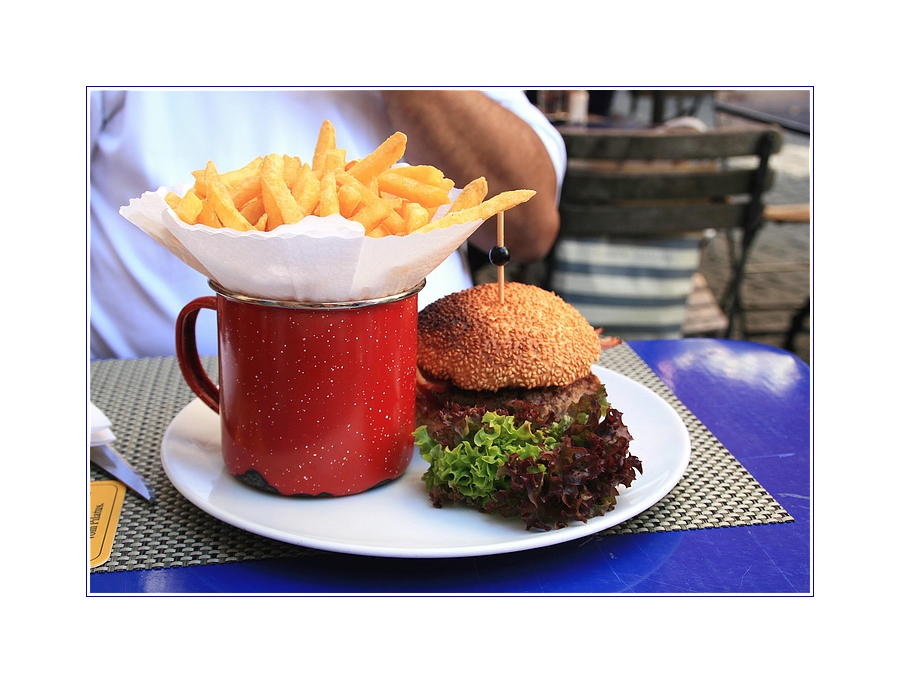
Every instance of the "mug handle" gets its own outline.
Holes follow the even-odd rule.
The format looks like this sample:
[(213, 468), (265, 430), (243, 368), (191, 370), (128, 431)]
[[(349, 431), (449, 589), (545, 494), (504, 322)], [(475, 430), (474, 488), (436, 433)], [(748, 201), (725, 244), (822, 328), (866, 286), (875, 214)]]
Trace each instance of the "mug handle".
[(203, 402), (217, 413), (219, 412), (219, 388), (212, 382), (201, 363), (196, 341), (196, 321), (200, 310), (205, 309), (217, 310), (217, 300), (215, 296), (198, 297), (186, 305), (179, 314), (176, 323), (176, 352), (181, 371), (187, 383), (192, 390)]

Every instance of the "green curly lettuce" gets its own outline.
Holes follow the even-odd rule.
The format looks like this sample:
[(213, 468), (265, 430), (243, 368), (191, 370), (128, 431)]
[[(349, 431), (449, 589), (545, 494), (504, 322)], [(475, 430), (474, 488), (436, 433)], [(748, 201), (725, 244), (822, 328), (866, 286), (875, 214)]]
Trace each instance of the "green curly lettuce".
[(498, 487), (502, 488), (507, 483), (497, 474), (510, 457), (536, 459), (544, 448), (553, 447), (558, 441), (556, 423), (550, 429), (533, 432), (529, 421), (516, 426), (514, 416), (485, 411), (479, 422), (476, 416), (466, 416), (465, 428), (455, 446), (447, 447), (430, 437), (425, 426), (419, 427), (413, 435), (424, 460), (431, 465), (423, 477), (428, 489), (443, 488), (451, 494), (483, 506), (492, 499)]
[(545, 530), (567, 526), (570, 521), (583, 521), (614, 508), (618, 484), (629, 486), (641, 468), (641, 462), (627, 451), (632, 437), (621, 420), (621, 413), (609, 407), (604, 390), (594, 395), (586, 395), (565, 414), (543, 426), (547, 418), (546, 412), (539, 406), (518, 401), (511, 402), (508, 410), (487, 411), (483, 408), (447, 405), (428, 430), (423, 424), (414, 433), (414, 440), (429, 467), (423, 478), (434, 506), (465, 504), (484, 512), (522, 517), (528, 529), (535, 527)]

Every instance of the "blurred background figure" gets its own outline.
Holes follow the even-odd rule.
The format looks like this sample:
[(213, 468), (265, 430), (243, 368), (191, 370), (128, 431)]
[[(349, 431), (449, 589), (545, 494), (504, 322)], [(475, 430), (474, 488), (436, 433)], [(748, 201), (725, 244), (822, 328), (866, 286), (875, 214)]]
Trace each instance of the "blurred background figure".
[[(239, 168), (255, 157), (272, 153), (291, 154), (310, 161), (322, 121), (330, 120), (336, 128), (338, 146), (346, 149), (348, 160), (364, 157), (397, 130), (409, 136), (404, 162), (437, 166), (460, 187), (480, 176), (487, 178), (490, 196), (509, 189), (535, 189), (537, 196), (506, 216), (506, 242), (514, 262), (524, 263), (542, 260), (552, 247), (560, 225), (557, 204), (566, 162), (565, 149), (561, 136), (521, 90), (452, 91), (281, 91), (95, 90), (90, 92), (90, 293), (90, 347), (91, 359), (174, 356), (175, 321), (182, 307), (192, 299), (211, 294), (206, 279), (118, 214), (120, 207), (147, 191), (192, 180), (190, 173), (213, 160), (219, 169)], [(456, 252), (427, 278), (428, 285), (419, 295), (420, 307), (443, 295), (473, 284), (464, 257)], [(204, 356), (218, 353), (214, 315), (198, 317), (198, 349)], [(495, 220), (490, 220), (470, 238), (469, 245), (486, 253), (496, 241)]]

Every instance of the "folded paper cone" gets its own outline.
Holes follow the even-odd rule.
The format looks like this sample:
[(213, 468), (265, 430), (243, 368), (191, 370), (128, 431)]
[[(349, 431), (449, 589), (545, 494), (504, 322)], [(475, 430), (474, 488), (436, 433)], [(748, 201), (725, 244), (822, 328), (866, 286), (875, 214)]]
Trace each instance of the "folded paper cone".
[[(408, 290), (424, 279), (470, 236), (483, 221), (478, 220), (406, 236), (366, 237), (363, 226), (339, 215), (324, 217), (308, 216), (296, 224), (280, 226), (271, 232), (243, 231), (188, 224), (180, 220), (166, 203), (164, 197), (170, 190), (182, 195), (186, 187), (163, 188), (153, 192), (147, 192), (120, 209), (120, 214), (159, 242), (186, 264), (229, 290), (254, 297), (281, 300), (327, 302), (353, 301), (387, 296)], [(442, 216), (448, 207), (443, 207), (434, 218)]]

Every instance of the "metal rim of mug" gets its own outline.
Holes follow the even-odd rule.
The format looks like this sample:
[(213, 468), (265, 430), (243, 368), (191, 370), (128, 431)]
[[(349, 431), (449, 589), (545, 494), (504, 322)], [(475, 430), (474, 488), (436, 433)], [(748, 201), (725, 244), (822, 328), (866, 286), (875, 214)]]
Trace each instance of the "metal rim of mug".
[(377, 298), (353, 301), (321, 302), (264, 299), (236, 293), (226, 289), (211, 279), (207, 282), (213, 290), (220, 295), (239, 302), (279, 308), (323, 310), (341, 310), (362, 308), (371, 306), (391, 303), (408, 298), (418, 293), (426, 285), (424, 279), (410, 289), (402, 292)]

